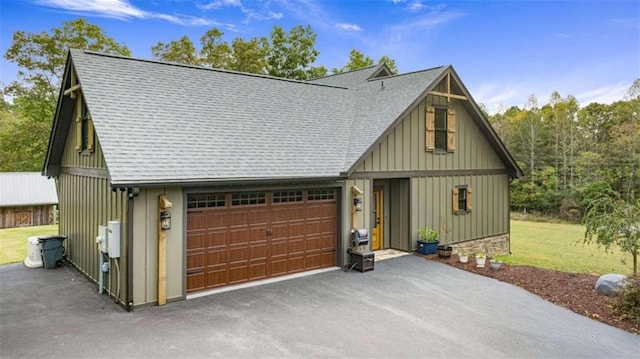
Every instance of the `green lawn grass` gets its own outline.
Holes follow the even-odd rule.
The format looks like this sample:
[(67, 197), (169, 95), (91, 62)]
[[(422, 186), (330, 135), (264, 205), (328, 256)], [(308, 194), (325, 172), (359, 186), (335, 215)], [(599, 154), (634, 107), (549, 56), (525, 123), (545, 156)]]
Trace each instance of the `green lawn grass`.
[(585, 230), (582, 225), (533, 222), (511, 220), (511, 254), (502, 258), (506, 263), (526, 265), (575, 273), (586, 273), (599, 274), (612, 273), (631, 274), (633, 270), (632, 255), (620, 252), (616, 247), (611, 254), (606, 252), (595, 244), (584, 245), (583, 241)]
[(27, 237), (54, 234), (58, 234), (58, 225), (49, 225), (45, 226), (24, 227), (0, 229), (0, 265), (5, 264), (19, 262), (23, 261), (26, 257), (27, 253)]

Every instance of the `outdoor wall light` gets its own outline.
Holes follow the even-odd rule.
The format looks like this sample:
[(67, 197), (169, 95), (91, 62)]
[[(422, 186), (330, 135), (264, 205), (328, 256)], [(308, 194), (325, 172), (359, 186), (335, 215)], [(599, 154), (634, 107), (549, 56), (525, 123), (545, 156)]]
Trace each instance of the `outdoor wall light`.
[(171, 229), (171, 212), (167, 210), (164, 210), (160, 212), (160, 219), (161, 229), (163, 230), (167, 230)]
[(355, 211), (361, 211), (363, 210), (362, 205), (363, 202), (361, 197), (359, 196), (355, 196), (353, 202), (355, 207)]

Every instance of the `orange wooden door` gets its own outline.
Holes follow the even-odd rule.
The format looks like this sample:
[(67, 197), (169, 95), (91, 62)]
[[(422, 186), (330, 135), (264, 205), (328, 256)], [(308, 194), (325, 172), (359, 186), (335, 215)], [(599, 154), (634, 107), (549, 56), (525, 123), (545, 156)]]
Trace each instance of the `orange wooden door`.
[(374, 211), (373, 216), (374, 223), (372, 223), (372, 250), (379, 250), (383, 249), (383, 197), (383, 193), (382, 189), (374, 189), (373, 198), (374, 203), (373, 203), (372, 207)]

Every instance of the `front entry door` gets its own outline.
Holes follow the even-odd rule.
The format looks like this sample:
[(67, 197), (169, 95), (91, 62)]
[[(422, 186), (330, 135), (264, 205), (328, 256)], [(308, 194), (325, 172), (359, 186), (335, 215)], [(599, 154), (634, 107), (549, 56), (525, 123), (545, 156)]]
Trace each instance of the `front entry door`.
[(372, 206), (373, 211), (372, 236), (372, 250), (379, 250), (383, 249), (383, 207), (383, 189), (374, 189), (373, 196), (373, 200), (374, 202)]

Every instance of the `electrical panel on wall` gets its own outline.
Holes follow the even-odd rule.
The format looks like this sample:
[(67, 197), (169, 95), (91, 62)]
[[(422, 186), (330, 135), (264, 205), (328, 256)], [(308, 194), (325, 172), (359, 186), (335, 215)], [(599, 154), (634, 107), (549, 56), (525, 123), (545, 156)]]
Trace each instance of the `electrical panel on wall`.
[(108, 232), (109, 236), (108, 245), (108, 254), (110, 258), (120, 258), (120, 235), (121, 231), (120, 230), (121, 226), (119, 221), (108, 221)]
[(96, 241), (98, 245), (98, 249), (103, 253), (107, 253), (108, 249), (108, 227), (106, 226), (98, 226), (98, 236), (96, 237)]

